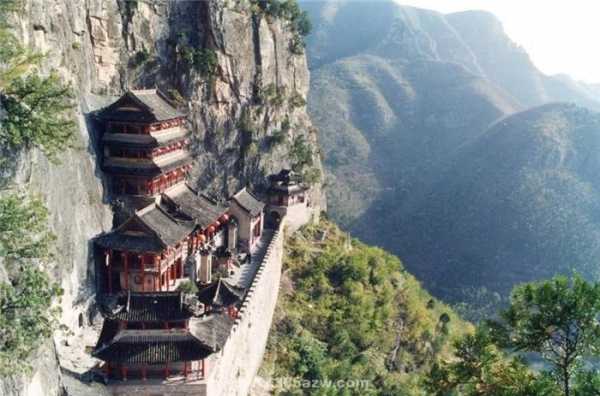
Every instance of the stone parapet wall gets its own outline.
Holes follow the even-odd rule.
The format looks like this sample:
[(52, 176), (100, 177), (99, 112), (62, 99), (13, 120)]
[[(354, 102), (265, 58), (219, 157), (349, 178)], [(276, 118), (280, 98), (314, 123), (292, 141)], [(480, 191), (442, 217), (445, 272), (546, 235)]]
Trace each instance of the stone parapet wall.
[(261, 364), (278, 296), (282, 265), (283, 253), (283, 223), (274, 233), (261, 264), (242, 304), (240, 311), (230, 335), (221, 352), (213, 356), (209, 364), (207, 387), (207, 396), (244, 396), (248, 394), (255, 376)]

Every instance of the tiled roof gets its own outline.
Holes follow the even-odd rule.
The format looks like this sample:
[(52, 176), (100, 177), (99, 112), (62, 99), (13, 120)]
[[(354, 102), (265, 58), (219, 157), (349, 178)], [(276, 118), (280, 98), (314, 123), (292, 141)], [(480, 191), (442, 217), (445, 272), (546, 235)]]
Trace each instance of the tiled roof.
[(276, 182), (280, 182), (288, 184), (291, 183), (299, 183), (303, 180), (300, 175), (294, 171), (290, 169), (282, 169), (279, 173), (271, 175), (268, 177), (270, 181)]
[(189, 235), (193, 229), (193, 224), (189, 222), (176, 221), (166, 213), (166, 211), (156, 205), (152, 205), (152, 207), (143, 209), (137, 212), (137, 215), (141, 220), (145, 224), (167, 245), (170, 246), (179, 242)]
[(174, 329), (175, 330), (120, 330), (111, 340), (97, 348), (92, 354), (96, 357), (105, 361), (124, 364), (160, 364), (168, 362), (177, 362), (201, 360), (214, 352), (212, 348), (195, 337), (187, 331)]
[(197, 338), (210, 347), (215, 351), (221, 350), (230, 334), (234, 321), (225, 313), (212, 313), (204, 318), (195, 318), (191, 319), (189, 324), (190, 332)]
[(130, 235), (117, 229), (107, 234), (98, 237), (94, 240), (96, 244), (107, 249), (118, 250), (122, 250), (141, 253), (148, 252), (161, 252), (165, 247), (161, 240), (156, 235)]
[(193, 315), (184, 302), (181, 292), (173, 292), (147, 293), (141, 293), (129, 292), (121, 294), (115, 299), (109, 300), (105, 300), (102, 305), (103, 313), (106, 318), (112, 320), (121, 320), (131, 322), (166, 322), (181, 321), (189, 319)]
[[(102, 247), (117, 250), (122, 250), (136, 252), (161, 252), (165, 247), (174, 245), (180, 242), (191, 233), (194, 227), (193, 222), (188, 222), (177, 220), (168, 215), (165, 211), (154, 203), (149, 206), (140, 210), (133, 216), (119, 227), (110, 233), (101, 236), (95, 239), (95, 243)], [(136, 223), (142, 223), (144, 230), (140, 230), (140, 226), (134, 227), (137, 229), (133, 232), (128, 229)]]
[(245, 188), (243, 188), (231, 198), (235, 202), (252, 216), (256, 216), (261, 213), (264, 208), (265, 204), (257, 198)]
[(119, 322), (111, 320), (104, 320), (103, 324), (98, 341), (95, 349), (98, 349), (112, 340), (116, 336), (119, 331)]
[(190, 153), (185, 150), (178, 150), (164, 159), (159, 158), (155, 160), (149, 159), (135, 159), (115, 157), (106, 157), (102, 165), (104, 170), (111, 173), (153, 176), (168, 172), (184, 165), (190, 164), (192, 161)]
[(109, 120), (137, 122), (152, 122), (163, 121), (183, 117), (183, 114), (171, 105), (160, 91), (154, 89), (152, 90), (138, 90), (128, 91), (116, 101), (98, 113), (101, 118)]
[(160, 91), (153, 89), (151, 90), (133, 90), (128, 92), (131, 94), (147, 107), (155, 117), (157, 121), (167, 120), (183, 116), (183, 114), (178, 111), (168, 102)]
[(110, 133), (105, 133), (102, 138), (104, 144), (112, 146), (115, 146), (127, 148), (143, 148), (150, 149), (165, 146), (183, 139), (189, 135), (189, 131), (186, 129), (181, 127), (177, 127), (172, 131), (162, 131), (149, 134)]
[(302, 177), (298, 174), (292, 170), (288, 169), (283, 169), (277, 174), (271, 175), (269, 176), (270, 186), (269, 190), (271, 191), (284, 192), (290, 194), (306, 191), (309, 188), (302, 184)]
[(204, 304), (216, 307), (228, 307), (239, 303), (243, 298), (245, 290), (230, 284), (226, 281), (220, 278), (219, 280), (208, 285), (200, 289), (198, 293), (198, 300)]
[(200, 227), (205, 228), (212, 224), (227, 211), (227, 207), (203, 195), (198, 194), (186, 184), (177, 187), (164, 193), (165, 201), (170, 202), (175, 209), (191, 219)]

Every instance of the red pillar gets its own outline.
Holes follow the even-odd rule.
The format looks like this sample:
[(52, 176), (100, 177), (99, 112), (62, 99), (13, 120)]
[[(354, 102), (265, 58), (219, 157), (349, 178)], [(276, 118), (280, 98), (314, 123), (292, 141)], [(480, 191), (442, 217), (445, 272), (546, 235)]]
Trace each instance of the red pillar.
[(122, 377), (124, 381), (127, 381), (127, 367), (123, 366), (121, 366), (121, 371)]
[(201, 361), (201, 374), (202, 378), (205, 378), (205, 361), (203, 358)]
[(188, 374), (188, 363), (186, 360), (184, 363), (184, 376), (187, 380)]
[(169, 366), (168, 362), (166, 362), (165, 367), (165, 378), (166, 380), (169, 376)]
[(146, 290), (146, 264), (144, 261), (144, 255), (142, 254), (140, 254), (140, 264), (142, 267), (142, 291), (145, 292)]
[(171, 266), (170, 264), (169, 267), (167, 267), (165, 275), (166, 279), (166, 291), (169, 291), (169, 277)]
[(143, 365), (142, 368), (142, 378), (145, 382), (147, 378), (147, 370), (146, 365)]

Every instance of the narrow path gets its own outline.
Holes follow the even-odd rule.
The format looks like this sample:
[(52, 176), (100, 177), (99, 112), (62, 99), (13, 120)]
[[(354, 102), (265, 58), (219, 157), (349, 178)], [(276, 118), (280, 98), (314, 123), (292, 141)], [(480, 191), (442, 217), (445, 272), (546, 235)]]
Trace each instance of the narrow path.
[(228, 277), (228, 281), (239, 287), (246, 288), (250, 286), (259, 266), (265, 255), (268, 247), (273, 237), (274, 231), (269, 229), (265, 229), (260, 239), (252, 250), (251, 254), (250, 261), (240, 266), (233, 276)]

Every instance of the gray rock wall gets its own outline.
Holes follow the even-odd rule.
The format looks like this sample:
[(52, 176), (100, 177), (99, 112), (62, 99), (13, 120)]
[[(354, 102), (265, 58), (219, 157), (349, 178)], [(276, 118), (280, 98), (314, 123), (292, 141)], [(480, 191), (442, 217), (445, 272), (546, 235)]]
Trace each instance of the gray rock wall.
[[(291, 104), (293, 97), (307, 98), (309, 78), (305, 56), (292, 54), (288, 47), (293, 34), (285, 22), (254, 14), (245, 2), (212, 0), (198, 1), (26, 0), (23, 13), (12, 18), (15, 33), (27, 45), (47, 54), (42, 66), (42, 74), (54, 69), (72, 86), (77, 96), (79, 132), (73, 149), (66, 150), (59, 165), (52, 164), (36, 151), (18, 157), (10, 168), (1, 170), (2, 182), (41, 193), (51, 212), (51, 226), (58, 237), (58, 262), (50, 270), (64, 288), (62, 323), (71, 331), (70, 335), (57, 334), (56, 343), (73, 344), (86, 329), (94, 312), (94, 272), (89, 239), (111, 228), (112, 216), (102, 174), (95, 159), (95, 129), (86, 114), (100, 107), (127, 88), (160, 88), (166, 92), (178, 92), (188, 109), (193, 131), (193, 147), (195, 162), (191, 181), (196, 187), (224, 197), (248, 183), (260, 192), (265, 175), (293, 164), (292, 142), (300, 136), (310, 145), (316, 169), (321, 167), (316, 141), (317, 137), (303, 105)], [(62, 384), (54, 352), (47, 352), (42, 359), (35, 359), (33, 373), (23, 378), (0, 380), (0, 388), (5, 395), (38, 395), (41, 388), (45, 395), (60, 395)], [(181, 55), (184, 50), (210, 48), (218, 56), (215, 71), (211, 76), (201, 75), (185, 62)], [(272, 144), (273, 132), (283, 129), (281, 124), (289, 124), (283, 143)], [(143, 62), (138, 61), (140, 52), (149, 54)], [(316, 199), (315, 206), (324, 207), (324, 201)], [(78, 359), (72, 359), (71, 365), (78, 365)], [(49, 339), (48, 351), (54, 350)]]

